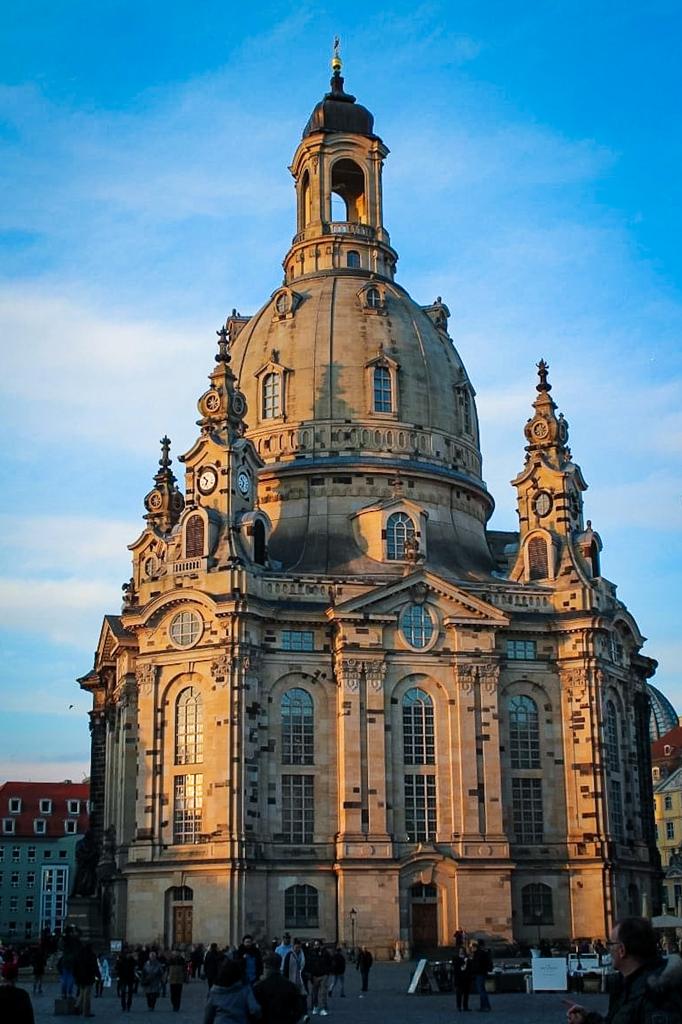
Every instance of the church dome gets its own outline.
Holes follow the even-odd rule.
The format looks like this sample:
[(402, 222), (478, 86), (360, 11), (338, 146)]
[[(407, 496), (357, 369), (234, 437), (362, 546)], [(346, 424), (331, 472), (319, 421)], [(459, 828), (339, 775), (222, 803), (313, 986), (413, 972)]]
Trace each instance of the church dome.
[(679, 725), (679, 718), (671, 702), (660, 690), (647, 682), (646, 689), (650, 699), (652, 712), (649, 723), (651, 743)]
[(371, 137), (373, 133), (374, 117), (364, 106), (356, 103), (355, 97), (343, 91), (344, 79), (336, 71), (331, 80), (331, 90), (315, 107), (303, 132), (303, 138), (317, 131), (350, 132)]

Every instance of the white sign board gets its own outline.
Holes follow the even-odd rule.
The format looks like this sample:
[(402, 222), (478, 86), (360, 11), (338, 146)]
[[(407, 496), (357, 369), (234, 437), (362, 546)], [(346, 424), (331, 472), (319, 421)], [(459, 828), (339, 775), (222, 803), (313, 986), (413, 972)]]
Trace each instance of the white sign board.
[(533, 988), (533, 992), (548, 991), (567, 991), (567, 962), (565, 958), (534, 958), (531, 963)]
[(419, 960), (410, 982), (408, 989), (408, 994), (415, 994), (421, 978), (427, 966), (428, 961), (424, 958)]
[(110, 952), (122, 952), (122, 940), (113, 940), (113, 938), (110, 942)]

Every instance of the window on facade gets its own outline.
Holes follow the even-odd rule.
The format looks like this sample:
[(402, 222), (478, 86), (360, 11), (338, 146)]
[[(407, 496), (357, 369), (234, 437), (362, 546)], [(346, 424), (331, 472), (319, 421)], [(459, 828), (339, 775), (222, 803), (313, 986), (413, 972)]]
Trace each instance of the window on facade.
[(393, 411), (392, 394), (392, 384), (390, 370), (386, 367), (377, 366), (374, 370), (373, 375), (373, 389), (374, 411), (380, 413), (389, 413)]
[(175, 844), (198, 842), (201, 833), (202, 825), (203, 793), (203, 775), (199, 774), (175, 776), (174, 803), (173, 837)]
[(66, 913), (68, 893), (67, 885), (69, 869), (66, 865), (58, 867), (44, 867), (42, 873), (40, 904), (40, 930), (48, 928), (53, 932), (58, 929), (62, 929)]
[(17, 864), (20, 860), (21, 848), (18, 846), (12, 846), (12, 862)]
[(34, 819), (34, 832), (39, 835), (44, 835), (47, 831), (47, 823), (45, 819)]
[(624, 825), (622, 799), (622, 793), (620, 781), (613, 779), (609, 781), (608, 794), (609, 792), (609, 812), (611, 831), (614, 838), (619, 841), (624, 841)]
[(10, 912), (16, 912), (18, 909), (18, 897), (13, 895), (10, 899), (9, 908)]
[(293, 929), (300, 928), (319, 928), (319, 893), (312, 885), (303, 884), (291, 886), (285, 890), (285, 927)]
[(21, 812), (21, 798), (9, 798), (9, 814), (17, 814)]
[(44, 849), (43, 852), (43, 859), (51, 859), (52, 855), (52, 850), (50, 849)]
[(667, 821), (666, 824), (666, 839), (671, 840), (675, 838), (675, 826), (673, 821)]
[(542, 790), (542, 783), (541, 779), (512, 778), (512, 827), (516, 842), (533, 844), (542, 842), (544, 830)]
[(64, 823), (64, 828), (65, 834), (76, 834), (77, 830), (77, 820), (66, 820)]
[(537, 654), (537, 648), (536, 641), (530, 640), (506, 640), (506, 655), (508, 660), (536, 660)]
[(554, 923), (553, 910), (552, 890), (548, 885), (541, 883), (533, 883), (523, 887), (521, 891), (523, 924), (537, 926)]
[(297, 774), (282, 776), (282, 832), (284, 841), (294, 844), (312, 843), (314, 834), (314, 776)]
[(430, 613), (424, 605), (411, 604), (403, 612), (400, 619), (401, 630), (406, 641), (414, 648), (425, 648), (433, 638), (434, 626)]
[(28, 871), (26, 877), (26, 888), (33, 888), (35, 885), (36, 875), (36, 871)]
[(361, 265), (360, 256), (359, 252), (353, 250), (347, 251), (347, 258), (346, 262), (348, 268), (359, 268)]
[(3, 845), (0, 845), (0, 863), (4, 862), (4, 857), (5, 849)]
[(277, 418), (281, 416), (281, 383), (280, 374), (276, 372), (271, 372), (265, 375), (262, 385), (262, 407), (264, 419)]
[(67, 800), (67, 810), (69, 814), (76, 815), (80, 814), (80, 800)]
[(405, 828), (409, 842), (422, 842), (435, 840), (437, 827), (436, 796), (436, 780), (435, 775), (423, 775), (409, 774), (404, 777)]
[(380, 309), (382, 305), (382, 297), (380, 291), (376, 288), (368, 288), (365, 294), (367, 307), (371, 309)]
[(287, 313), (289, 308), (289, 295), (286, 293), (282, 293), (277, 297), (276, 304), (276, 310), (278, 314), (283, 315)]
[(265, 565), (266, 559), (266, 550), (265, 527), (261, 520), (257, 519), (253, 524), (253, 529), (252, 533), (253, 539), (253, 556), (255, 564)]
[(8, 818), (3, 818), (3, 834), (13, 834), (15, 830), (15, 823), (14, 819)]
[(39, 809), (41, 814), (52, 814), (52, 803), (51, 799), (41, 799), (39, 802)]
[(26, 921), (24, 929), (24, 935), (26, 939), (30, 939), (33, 934), (33, 925), (31, 921)]
[(198, 691), (191, 686), (181, 691), (176, 701), (175, 756), (175, 763), (179, 765), (201, 763), (203, 760), (203, 706), (201, 697)]
[(402, 703), (403, 739), (404, 763), (408, 765), (421, 764), (435, 764), (434, 718), (433, 703), (429, 695), (420, 688), (412, 688), (404, 695)]
[(412, 541), (415, 537), (415, 526), (411, 518), (406, 513), (398, 512), (389, 516), (386, 527), (387, 556), (388, 560), (403, 560), (405, 556), (405, 544), (408, 539)]
[(59, 850), (59, 859), (66, 859), (67, 857), (68, 851), (64, 849), (60, 849), (62, 850)]
[(473, 435), (473, 425), (471, 396), (469, 392), (466, 388), (460, 388), (457, 393), (460, 415), (463, 429), (466, 434)]
[(620, 767), (619, 743), (618, 738), (618, 721), (616, 709), (612, 699), (606, 702), (605, 711), (605, 719), (604, 723), (607, 767), (611, 772), (618, 772)]
[(29, 846), (27, 849), (27, 859), (29, 863), (35, 863), (36, 859), (36, 846)]
[(17, 934), (17, 921), (9, 921), (8, 926), (8, 937), (15, 937)]
[(180, 612), (171, 621), (169, 629), (169, 634), (172, 641), (179, 647), (188, 647), (195, 643), (199, 637), (202, 624), (200, 617), (195, 612)]
[(282, 763), (292, 765), (310, 765), (314, 763), (314, 723), (313, 700), (308, 692), (300, 688), (293, 688), (283, 695), (281, 703), (282, 741)]
[(664, 810), (672, 810), (672, 796), (667, 794), (664, 798)]
[(27, 896), (25, 899), (25, 910), (28, 912), (32, 912), (34, 909), (34, 896)]
[(297, 651), (312, 651), (314, 648), (314, 631), (290, 630), (282, 630), (282, 647), (284, 650)]
[(519, 695), (511, 698), (508, 705), (509, 713), (509, 735), (511, 768), (516, 769), (533, 769), (540, 768), (540, 749), (539, 716), (536, 703), (529, 696)]
[(609, 634), (609, 649), (611, 660), (616, 664), (622, 664), (624, 657), (624, 647), (617, 634)]
[(200, 514), (194, 514), (189, 517), (186, 524), (185, 533), (185, 554), (187, 558), (202, 557), (204, 553), (204, 520)]
[(19, 871), (13, 871), (10, 876), (10, 884), (12, 888), (18, 888), (19, 884)]
[(548, 567), (547, 544), (546, 540), (542, 537), (533, 537), (528, 544), (528, 556), (529, 580), (542, 579), (548, 578)]
[(182, 886), (177, 886), (172, 888), (171, 893), (173, 902), (193, 902), (193, 889), (188, 886), (184, 885)]

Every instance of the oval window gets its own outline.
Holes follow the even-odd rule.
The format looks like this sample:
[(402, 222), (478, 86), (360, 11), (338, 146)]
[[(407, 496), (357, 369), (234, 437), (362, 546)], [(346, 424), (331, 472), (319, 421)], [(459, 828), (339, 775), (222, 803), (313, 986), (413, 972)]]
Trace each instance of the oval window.
[(431, 614), (424, 605), (411, 604), (402, 612), (400, 623), (402, 633), (406, 641), (414, 648), (425, 648), (430, 642), (434, 633), (434, 624)]

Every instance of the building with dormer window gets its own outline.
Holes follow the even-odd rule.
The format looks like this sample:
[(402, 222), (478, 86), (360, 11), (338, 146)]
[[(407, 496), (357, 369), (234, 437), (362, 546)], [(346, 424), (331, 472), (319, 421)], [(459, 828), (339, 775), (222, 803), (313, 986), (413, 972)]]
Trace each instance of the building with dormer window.
[(524, 454), (519, 436), (518, 532), (490, 531), (493, 500), (483, 479), (474, 389), (448, 330), (449, 310), (440, 298), (422, 307), (396, 281), (397, 257), (383, 219), (383, 167), (389, 151), (375, 131), (373, 115), (346, 92), (336, 55), (330, 89), (309, 118), (291, 164), (296, 196), (296, 228), (280, 285), (251, 317), (233, 312), (220, 332), (216, 364), (198, 404), (200, 433), (175, 479), (165, 438), (141, 533), (131, 546), (133, 568), (121, 615), (104, 620), (93, 670), (79, 682), (92, 696), (94, 830), (115, 837), (115, 869), (105, 879), (110, 935), (133, 942), (237, 942), (246, 931), (264, 939), (294, 928), (300, 936), (351, 942), (351, 929), (381, 955), (447, 944), (456, 927), (506, 939), (563, 938), (607, 935), (615, 918), (658, 899), (658, 869), (653, 820), (647, 683), (656, 663), (641, 653), (645, 638), (601, 569), (602, 540), (584, 515), (585, 480), (568, 447), (568, 424), (552, 399), (547, 366), (541, 359)]

